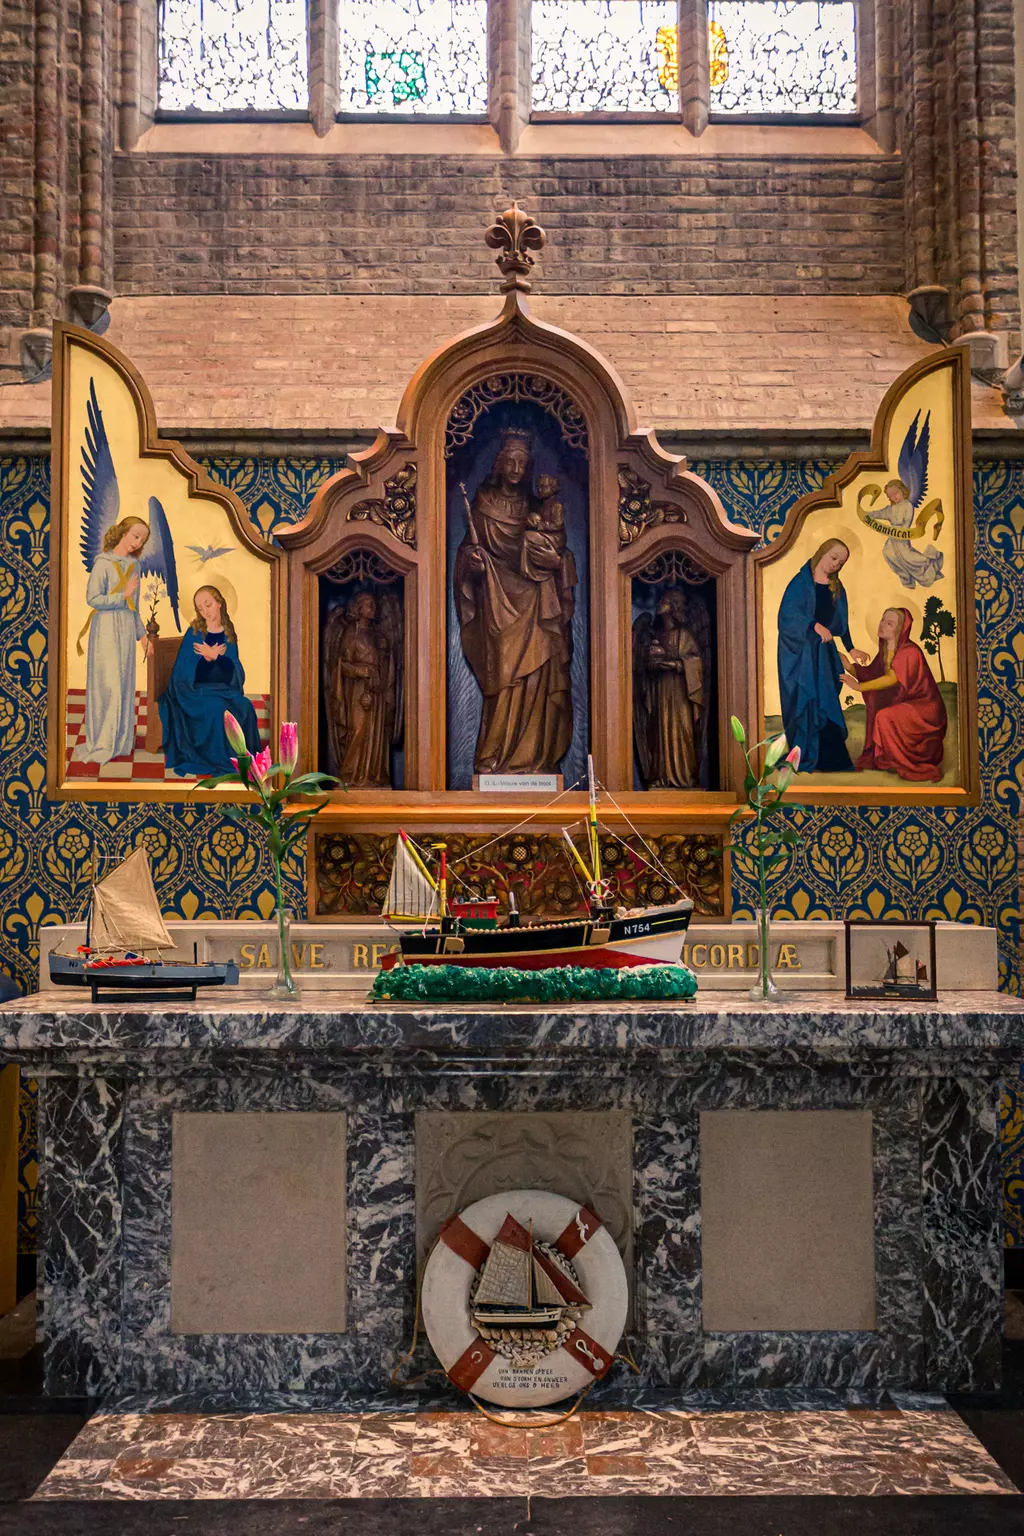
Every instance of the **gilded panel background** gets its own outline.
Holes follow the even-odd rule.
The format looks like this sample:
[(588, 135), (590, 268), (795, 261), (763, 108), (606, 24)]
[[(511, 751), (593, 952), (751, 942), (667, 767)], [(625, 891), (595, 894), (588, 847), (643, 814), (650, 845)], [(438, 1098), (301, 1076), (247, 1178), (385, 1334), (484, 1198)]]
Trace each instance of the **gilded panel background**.
[[(84, 906), (92, 846), (113, 854), (143, 839), (149, 848), (164, 911), (174, 918), (268, 916), (272, 906), (271, 872), (257, 842), (210, 810), (184, 805), (49, 803), (44, 795), (47, 645), (49, 466), (45, 459), (13, 457), (0, 460), (0, 873), (6, 899), (0, 914), (0, 965), (28, 988), (36, 983), (38, 925), (78, 917)], [(1024, 728), (1024, 463), (988, 462), (976, 466), (978, 676), (982, 805), (955, 809), (831, 807), (800, 813), (807, 833), (777, 884), (776, 911), (792, 918), (897, 915), (995, 923), (999, 930), (1001, 986), (1014, 994), (1022, 990), (1018, 956), (1017, 821)], [(716, 487), (731, 518), (772, 539), (796, 498), (821, 486), (831, 462), (711, 462), (692, 465)], [(330, 459), (206, 459), (211, 476), (237, 491), (264, 534), (303, 515), (316, 489), (341, 463)], [(1007, 1243), (1024, 1247), (1024, 1080), (1008, 1082), (1003, 1104)], [(35, 1152), (31, 1095), (25, 1091), (21, 1245), (33, 1250)], [(751, 871), (741, 860), (735, 873), (734, 909), (739, 916), (752, 911)], [(297, 908), (305, 901), (301, 870), (294, 868), (289, 885)]]

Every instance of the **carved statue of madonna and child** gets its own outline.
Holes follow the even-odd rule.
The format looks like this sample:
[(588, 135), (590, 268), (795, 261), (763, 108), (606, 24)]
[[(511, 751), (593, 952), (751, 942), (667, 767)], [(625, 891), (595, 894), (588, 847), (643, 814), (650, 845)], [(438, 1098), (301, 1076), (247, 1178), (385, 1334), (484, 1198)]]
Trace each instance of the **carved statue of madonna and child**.
[(533, 439), (530, 433), (511, 426), (502, 433), (492, 469), (466, 506), (467, 530), (456, 555), (453, 580), (462, 651), (482, 694), (482, 712), (474, 756), (476, 773), (556, 773), (573, 740), (573, 712), (571, 672), (577, 567), (566, 538), (565, 513), (557, 477), (543, 474), (532, 480)]

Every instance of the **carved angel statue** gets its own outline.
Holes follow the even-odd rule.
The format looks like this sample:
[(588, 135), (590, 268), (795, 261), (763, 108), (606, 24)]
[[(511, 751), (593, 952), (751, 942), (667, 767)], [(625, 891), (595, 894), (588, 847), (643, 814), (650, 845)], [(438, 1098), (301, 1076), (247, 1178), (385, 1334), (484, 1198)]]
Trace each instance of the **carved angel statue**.
[[(890, 480), (880, 489), (878, 485), (864, 486), (857, 498), (858, 517), (870, 528), (887, 536), (882, 552), (886, 562), (906, 588), (931, 586), (942, 577), (944, 555), (932, 545), (921, 551), (909, 541), (924, 535), (927, 524), (934, 517), (934, 536), (938, 535), (944, 520), (941, 500), (937, 497), (921, 506), (927, 494), (929, 458), (930, 412), (917, 432), (920, 415), (918, 411), (906, 434), (898, 459), (898, 477)], [(883, 492), (889, 503), (883, 518), (868, 514)]]
[(143, 658), (149, 654), (149, 642), (139, 610), (140, 578), (146, 574), (161, 578), (179, 633), (178, 582), (172, 536), (163, 507), (157, 497), (149, 497), (147, 518), (121, 514), (120, 497), (112, 456), (94, 385), (90, 380), (86, 433), (80, 463), (85, 502), (79, 549), (88, 575), (86, 600), (91, 612), (76, 641), (80, 656), (88, 636), (85, 732), (85, 759), (100, 763), (131, 756), (135, 744), (137, 643), (143, 643)]
[(671, 586), (660, 596), (654, 615), (642, 612), (633, 624), (633, 709), (634, 743), (641, 776), (647, 788), (699, 788), (707, 729), (712, 660), (709, 613), (702, 597)]
[(404, 717), (403, 690), (403, 616), (400, 600), (394, 592), (384, 592), (379, 598), (365, 591), (329, 612), (323, 636), (323, 686), (328, 729), (330, 767), (349, 789), (390, 786), (390, 750), (401, 742)]

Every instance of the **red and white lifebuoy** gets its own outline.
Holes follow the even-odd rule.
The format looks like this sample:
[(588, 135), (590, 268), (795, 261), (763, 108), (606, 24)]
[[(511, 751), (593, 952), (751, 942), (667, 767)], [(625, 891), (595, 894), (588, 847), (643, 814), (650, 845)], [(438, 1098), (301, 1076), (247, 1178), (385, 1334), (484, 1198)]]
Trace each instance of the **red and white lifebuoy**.
[[(488, 1402), (504, 1406), (541, 1406), (570, 1397), (606, 1374), (611, 1365), (625, 1324), (628, 1301), (627, 1276), (615, 1242), (597, 1215), (586, 1206), (546, 1191), (519, 1190), (480, 1199), (445, 1224), (425, 1268), (422, 1289), (422, 1314), (429, 1341), (452, 1383)], [(568, 1338), (531, 1367), (515, 1368), (489, 1345), (472, 1325), (470, 1306), (471, 1286), (488, 1256), (491, 1244), (509, 1214), (571, 1262), (590, 1305)]]

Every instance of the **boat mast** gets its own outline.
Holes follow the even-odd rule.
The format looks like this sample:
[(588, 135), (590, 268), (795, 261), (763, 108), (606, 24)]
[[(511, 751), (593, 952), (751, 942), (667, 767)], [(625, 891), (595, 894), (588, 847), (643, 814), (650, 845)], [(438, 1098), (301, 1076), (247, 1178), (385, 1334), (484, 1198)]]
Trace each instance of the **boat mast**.
[(440, 853), (440, 867), (437, 885), (439, 900), (439, 916), (443, 918), (448, 916), (447, 885), (446, 842), (431, 845)]
[(597, 811), (597, 793), (592, 754), (588, 754), (587, 761), (589, 800), (589, 816), (591, 852), (593, 871), (594, 899), (600, 900), (601, 873)]
[(532, 1226), (532, 1215), (529, 1220), (529, 1231), (528, 1294), (527, 1303), (528, 1309), (532, 1311), (534, 1307), (534, 1252)]
[(591, 885), (594, 881), (590, 870), (573, 841), (567, 828), (563, 827), (562, 832), (563, 838), (573, 858), (581, 871), (586, 882)]

